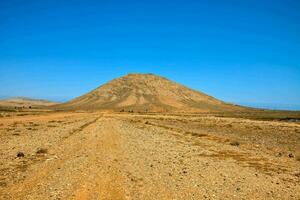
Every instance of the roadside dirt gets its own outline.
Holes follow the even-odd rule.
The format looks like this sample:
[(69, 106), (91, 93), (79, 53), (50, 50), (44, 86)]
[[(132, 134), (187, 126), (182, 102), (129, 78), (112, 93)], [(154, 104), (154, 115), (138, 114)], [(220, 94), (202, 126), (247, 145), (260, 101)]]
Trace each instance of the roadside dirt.
[[(0, 118), (0, 199), (67, 199), (72, 200), (109, 199), (113, 200), (122, 199), (132, 199), (136, 200), (145, 199), (300, 199), (300, 161), (298, 161), (300, 125), (296, 123), (280, 122), (272, 122), (238, 119), (211, 117), (185, 117), (168, 115), (145, 115), (102, 113), (53, 113), (30, 116), (6, 117)], [(18, 152), (24, 153), (24, 157), (17, 157)]]

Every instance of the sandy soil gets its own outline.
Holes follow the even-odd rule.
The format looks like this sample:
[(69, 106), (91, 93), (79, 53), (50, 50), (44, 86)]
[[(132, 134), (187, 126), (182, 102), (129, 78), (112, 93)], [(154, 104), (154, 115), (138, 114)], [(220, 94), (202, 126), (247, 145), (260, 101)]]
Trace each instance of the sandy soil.
[[(138, 200), (143, 199), (300, 199), (300, 160), (299, 156), (300, 132), (300, 123), (262, 121), (234, 118), (225, 118), (209, 116), (190, 116), (118, 114), (108, 113), (62, 113), (57, 113), (4, 117), (0, 118), (0, 199), (68, 199), (72, 200), (79, 199), (134, 199)], [(24, 153), (24, 157), (20, 154), (17, 158), (18, 151)]]
[(26, 108), (30, 107), (31, 108), (38, 108), (55, 105), (59, 103), (38, 99), (33, 99), (22, 97), (16, 97), (14, 98), (4, 99), (0, 99), (0, 108), (12, 109), (13, 107), (16, 111), (16, 109)]

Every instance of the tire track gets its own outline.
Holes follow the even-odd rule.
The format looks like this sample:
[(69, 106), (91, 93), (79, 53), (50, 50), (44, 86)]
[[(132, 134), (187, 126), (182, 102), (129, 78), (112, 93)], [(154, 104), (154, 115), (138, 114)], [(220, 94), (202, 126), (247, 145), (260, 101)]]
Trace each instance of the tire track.
[[(82, 144), (77, 145), (71, 141), (73, 137), (69, 137), (74, 136), (84, 131), (91, 126), (97, 122), (102, 116), (102, 115), (95, 119), (88, 122), (82, 125), (78, 128), (71, 132), (68, 137), (63, 138), (63, 140), (53, 148), (53, 150), (57, 149), (58, 151), (54, 151), (56, 155), (63, 155), (58, 159), (54, 159), (50, 162), (44, 163), (46, 162), (37, 162), (30, 166), (27, 166), (28, 170), (31, 167), (39, 168), (39, 171), (32, 171), (30, 175), (22, 181), (15, 184), (10, 187), (4, 189), (3, 193), (4, 194), (4, 199), (21, 199), (19, 200), (25, 199), (26, 196), (31, 193), (30, 191), (35, 188), (38, 183), (43, 182), (51, 172), (55, 171), (65, 164), (69, 160), (74, 156), (74, 152), (78, 152), (82, 146)], [(62, 152), (59, 149), (64, 146), (75, 147), (73, 148), (68, 148), (66, 151)], [(41, 168), (37, 166), (42, 165)], [(46, 159), (41, 160), (45, 161)]]

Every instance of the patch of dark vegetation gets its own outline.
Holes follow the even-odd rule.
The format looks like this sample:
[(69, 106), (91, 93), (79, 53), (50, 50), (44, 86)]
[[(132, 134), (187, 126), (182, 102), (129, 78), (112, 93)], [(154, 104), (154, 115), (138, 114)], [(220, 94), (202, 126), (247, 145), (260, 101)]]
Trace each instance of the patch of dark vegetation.
[(294, 118), (286, 117), (288, 118), (283, 118), (278, 121), (294, 122), (300, 122), (300, 118)]
[(241, 118), (257, 120), (270, 121), (274, 121), (293, 122), (300, 122), (300, 112), (298, 111), (286, 111), (264, 110), (252, 110), (254, 111), (244, 112), (222, 112), (210, 114), (211, 115), (219, 117)]
[(30, 123), (30, 126), (35, 127), (39, 126), (39, 124), (34, 123)]
[(30, 131), (35, 131), (39, 129), (29, 127), (25, 128)]
[(48, 149), (44, 148), (38, 148), (36, 152), (36, 154), (47, 154), (48, 153)]
[(55, 125), (47, 125), (47, 127), (58, 127)]
[(3, 181), (0, 181), (0, 187), (6, 187), (7, 185), (7, 183)]
[(15, 115), (20, 116), (24, 116), (29, 115), (24, 113), (20, 113)]
[(230, 145), (235, 146), (240, 146), (240, 143), (237, 141), (232, 141), (231, 140)]
[(52, 120), (48, 121), (48, 123), (63, 123), (65, 121), (57, 120)]

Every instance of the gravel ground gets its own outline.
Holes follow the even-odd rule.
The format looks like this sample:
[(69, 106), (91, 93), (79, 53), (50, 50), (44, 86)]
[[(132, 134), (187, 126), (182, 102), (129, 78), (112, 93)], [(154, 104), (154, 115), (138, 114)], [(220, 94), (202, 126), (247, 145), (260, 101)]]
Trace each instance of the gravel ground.
[(0, 199), (89, 199), (137, 199), (282, 199), (300, 199), (300, 160), (298, 162), (300, 125), (296, 123), (256, 121), (252, 120), (210, 117), (199, 117), (121, 114), (105, 113), (73, 113), (69, 112), (0, 118)]

